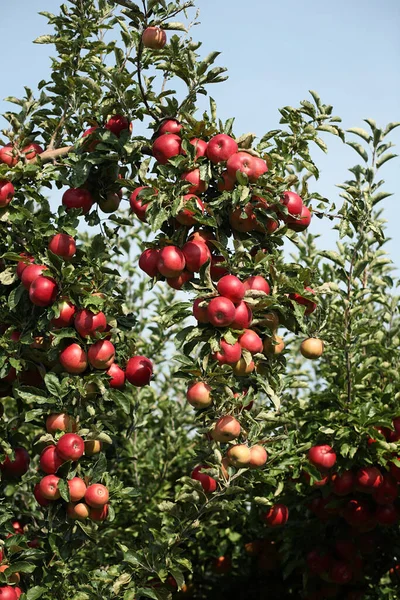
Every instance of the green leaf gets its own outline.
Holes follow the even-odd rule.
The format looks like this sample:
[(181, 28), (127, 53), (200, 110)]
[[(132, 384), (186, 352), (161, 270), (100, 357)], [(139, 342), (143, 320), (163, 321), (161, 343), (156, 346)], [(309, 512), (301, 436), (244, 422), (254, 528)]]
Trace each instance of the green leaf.
[(50, 393), (54, 396), (58, 398), (62, 398), (62, 388), (58, 378), (54, 373), (47, 373), (44, 378), (45, 383), (46, 387)]
[(366, 162), (368, 162), (368, 154), (366, 150), (358, 143), (354, 142), (346, 142), (347, 144), (348, 145), (354, 149), (363, 159)]
[(360, 137), (365, 141), (368, 143), (371, 141), (371, 137), (370, 134), (363, 129), (361, 128), (351, 128), (346, 130), (347, 132), (352, 133), (359, 136)]
[(385, 136), (389, 133), (394, 129), (400, 126), (400, 122), (390, 122), (386, 127), (384, 132), (384, 136)]
[(397, 154), (387, 153), (383, 155), (376, 161), (376, 167), (379, 168), (385, 163), (390, 160), (397, 157), (398, 156)]
[(168, 30), (173, 30), (187, 32), (187, 28), (186, 27), (183, 23), (179, 22), (164, 22), (163, 25), (163, 29)]
[(47, 588), (45, 588), (40, 586), (37, 586), (30, 588), (26, 593), (27, 600), (36, 600), (42, 597), (42, 596), (46, 591), (47, 593)]

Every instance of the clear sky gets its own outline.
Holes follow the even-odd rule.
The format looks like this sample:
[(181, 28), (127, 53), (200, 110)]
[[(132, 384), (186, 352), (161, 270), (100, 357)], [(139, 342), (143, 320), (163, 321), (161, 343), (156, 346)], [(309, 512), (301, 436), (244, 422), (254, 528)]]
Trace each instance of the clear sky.
[[(334, 106), (334, 112), (343, 118), (343, 127), (363, 126), (362, 118), (374, 118), (381, 127), (391, 121), (400, 121), (400, 0), (337, 0), (333, 2), (286, 0), (279, 2), (263, 0), (198, 0), (201, 25), (192, 30), (193, 37), (203, 40), (204, 54), (214, 49), (223, 52), (218, 63), (228, 68), (230, 77), (227, 82), (210, 88), (210, 92), (217, 102), (221, 119), (236, 116), (235, 134), (254, 131), (259, 136), (277, 125), (279, 118), (278, 107), (296, 104), (307, 96), (309, 88), (316, 90), (324, 102)], [(0, 99), (9, 95), (22, 96), (24, 84), (35, 89), (37, 82), (48, 76), (50, 45), (33, 45), (31, 41), (48, 30), (45, 19), (36, 14), (40, 9), (58, 13), (60, 2), (53, 0), (18, 0), (0, 3), (0, 17), (3, 53)], [(329, 151), (327, 156), (318, 150), (314, 154), (321, 171), (321, 177), (315, 188), (327, 197), (336, 198), (339, 191), (334, 186), (347, 178), (347, 168), (358, 162), (358, 155), (331, 136), (327, 136)], [(399, 179), (400, 157), (382, 167), (382, 176), (387, 182), (386, 189), (395, 193), (385, 201), (385, 216), (388, 221), (388, 233), (393, 240), (386, 246), (399, 269), (400, 265), (399, 206), (400, 202)], [(328, 224), (314, 218), (311, 228), (312, 233), (322, 233), (321, 247), (332, 247), (335, 241)], [(400, 153), (400, 128), (393, 132), (392, 139)], [(9, 107), (0, 100), (0, 113)]]

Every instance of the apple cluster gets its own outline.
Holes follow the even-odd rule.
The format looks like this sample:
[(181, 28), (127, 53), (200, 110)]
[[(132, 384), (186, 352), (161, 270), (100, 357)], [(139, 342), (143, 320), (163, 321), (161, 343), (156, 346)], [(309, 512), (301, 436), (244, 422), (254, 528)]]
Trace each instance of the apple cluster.
[[(8, 577), (8, 582), (14, 585), (0, 586), (0, 598), (4, 598), (7, 600), (15, 600), (20, 598), (23, 593), (23, 591), (19, 585), (21, 579), (19, 572), (15, 571), (10, 575)], [(7, 534), (6, 538), (8, 539), (18, 535), (23, 535), (27, 534), (26, 527), (19, 521), (15, 520), (11, 523), (14, 533)], [(0, 563), (5, 563), (0, 565), (0, 573), (4, 573), (9, 569), (11, 565), (3, 562), (7, 559), (6, 558), (3, 550), (0, 550)], [(35, 538), (27, 542), (27, 546), (30, 548), (39, 548), (39, 542), (37, 538)]]
[[(15, 144), (9, 143), (0, 149), (0, 164), (4, 164), (12, 168), (17, 164), (19, 160), (23, 159), (27, 162), (34, 160), (36, 156), (42, 153), (43, 149), (37, 144), (33, 142), (30, 142), (21, 149)], [(13, 183), (6, 179), (0, 179), (0, 208), (4, 208), (9, 205), (13, 198), (15, 193), (15, 189)]]
[[(59, 432), (63, 433), (56, 442), (46, 446), (41, 453), (39, 462), (40, 470), (47, 474), (34, 487), (34, 495), (38, 503), (42, 506), (47, 506), (61, 497), (59, 486), (61, 478), (55, 474), (67, 463), (73, 463), (74, 469), (79, 468), (78, 461), (84, 456), (93, 456), (101, 451), (101, 442), (97, 440), (85, 440), (75, 432), (77, 427), (75, 419), (67, 414), (61, 413), (59, 414), (50, 414), (46, 420), (46, 431), (53, 436)], [(89, 485), (82, 478), (75, 476), (67, 480), (67, 485), (69, 502), (66, 507), (68, 518), (83, 520), (89, 518), (94, 521), (102, 521), (106, 519), (108, 514), (108, 508), (109, 492), (106, 486), (96, 483)]]

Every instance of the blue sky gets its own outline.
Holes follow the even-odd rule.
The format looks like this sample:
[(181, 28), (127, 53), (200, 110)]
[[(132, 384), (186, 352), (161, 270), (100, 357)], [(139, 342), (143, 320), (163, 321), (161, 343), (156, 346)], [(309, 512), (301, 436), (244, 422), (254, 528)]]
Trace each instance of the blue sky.
[[(210, 92), (217, 102), (221, 119), (236, 116), (235, 135), (252, 131), (261, 136), (264, 132), (277, 126), (279, 118), (278, 108), (285, 105), (297, 105), (299, 101), (307, 97), (309, 88), (316, 90), (325, 103), (333, 104), (335, 113), (343, 118), (343, 127), (364, 126), (362, 118), (373, 118), (382, 126), (391, 121), (400, 121), (400, 0), (337, 0), (329, 3), (318, 0), (286, 0), (282, 2), (225, 0), (198, 0), (201, 25), (192, 30), (192, 36), (203, 40), (203, 51), (219, 50), (223, 53), (218, 63), (227, 67), (230, 75), (228, 82), (210, 88)], [(3, 54), (0, 99), (9, 95), (22, 96), (24, 84), (35, 89), (38, 81), (48, 77), (51, 47), (31, 44), (33, 39), (48, 31), (45, 19), (36, 14), (39, 9), (57, 13), (60, 3), (54, 0), (20, 0), (0, 4)], [(347, 179), (347, 168), (358, 162), (358, 154), (328, 135), (329, 152), (327, 156), (318, 150), (314, 154), (322, 174), (314, 188), (333, 199), (339, 195), (335, 184)], [(398, 269), (400, 265), (400, 238), (398, 234), (399, 176), (400, 157), (384, 165), (381, 174), (387, 183), (385, 188), (395, 194), (385, 201), (385, 216), (388, 221), (388, 234), (392, 239), (387, 247)], [(329, 223), (314, 219), (310, 231), (322, 234), (321, 247), (333, 247), (334, 239)], [(400, 146), (400, 128), (393, 132), (392, 141)], [(10, 106), (0, 100), (0, 113)]]

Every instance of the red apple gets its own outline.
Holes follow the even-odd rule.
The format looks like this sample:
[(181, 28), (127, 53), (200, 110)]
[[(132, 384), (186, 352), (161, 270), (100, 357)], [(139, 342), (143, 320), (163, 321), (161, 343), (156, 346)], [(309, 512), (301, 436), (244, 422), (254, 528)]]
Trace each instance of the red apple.
[(91, 484), (87, 489), (85, 495), (85, 501), (90, 507), (95, 508), (100, 508), (104, 506), (108, 502), (109, 498), (109, 493), (107, 487), (101, 484)]
[(18, 600), (19, 596), (15, 591), (15, 587), (9, 586), (0, 586), (0, 600)]
[(77, 502), (81, 500), (85, 495), (87, 488), (85, 482), (81, 478), (77, 477), (73, 477), (72, 479), (68, 480), (68, 484), (70, 499), (71, 502)]
[(336, 462), (336, 455), (331, 446), (327, 445), (319, 445), (311, 448), (308, 452), (308, 461), (319, 469), (323, 470), (332, 468)]
[(225, 134), (217, 134), (208, 142), (207, 151), (207, 156), (212, 163), (216, 164), (227, 161), (230, 157), (238, 152), (238, 146), (235, 140), (231, 137)]
[(259, 276), (253, 276), (245, 280), (243, 284), (246, 290), (252, 290), (261, 291), (268, 295), (271, 291), (268, 283), (263, 277)]
[(205, 300), (203, 298), (199, 298), (194, 301), (193, 308), (193, 315), (197, 320), (200, 323), (209, 323), (207, 308), (207, 306), (202, 307), (198, 306)]
[(153, 365), (151, 361), (144, 356), (135, 356), (130, 358), (127, 364), (126, 369), (126, 378), (133, 386), (141, 387), (149, 384), (151, 377), (153, 373)]
[(112, 132), (112, 133), (118, 137), (120, 137), (122, 131), (127, 130), (132, 130), (132, 125), (128, 118), (124, 115), (116, 114), (111, 116), (105, 124), (105, 128)]
[(185, 205), (188, 204), (196, 209), (199, 213), (204, 213), (204, 205), (202, 201), (194, 194), (190, 193), (183, 196), (183, 199), (185, 207), (176, 215), (176, 220), (181, 224), (189, 227), (196, 223), (195, 211)]
[[(392, 475), (397, 482), (400, 482), (400, 467), (399, 467), (392, 462), (390, 462), (389, 465), (390, 474)], [(400, 461), (400, 458), (398, 457), (395, 458), (399, 461)]]
[(178, 135), (172, 134), (164, 134), (155, 139), (152, 148), (152, 152), (155, 159), (161, 164), (167, 164), (170, 158), (172, 158), (181, 154), (181, 139)]
[(20, 256), (25, 260), (22, 260), (17, 263), (16, 274), (19, 279), (21, 279), (23, 271), (24, 271), (29, 264), (34, 262), (34, 257), (25, 253), (20, 253)]
[[(143, 203), (144, 199), (139, 195), (142, 190), (147, 189), (152, 189), (148, 186), (138, 186), (132, 193), (130, 197), (130, 205), (132, 210), (139, 219), (139, 220), (143, 222), (147, 222), (146, 215), (146, 210), (150, 203)], [(153, 189), (154, 194), (157, 194), (157, 191)]]
[(52, 237), (49, 243), (49, 250), (55, 254), (65, 259), (69, 259), (73, 257), (76, 252), (76, 243), (73, 237), (67, 234), (59, 233)]
[(339, 496), (345, 496), (349, 494), (353, 491), (355, 483), (355, 477), (351, 470), (346, 470), (339, 473), (332, 474), (331, 478), (332, 484), (332, 489), (333, 493)]
[[(317, 306), (313, 301), (306, 298), (297, 293), (290, 293), (289, 298), (301, 305), (306, 307), (305, 314), (306, 315), (308, 315), (315, 311), (315, 310)], [(316, 293), (309, 287), (304, 287), (306, 288), (304, 289), (312, 294)]]
[(241, 347), (247, 350), (253, 354), (259, 353), (263, 351), (263, 340), (259, 337), (257, 333), (250, 329), (246, 329), (244, 333), (239, 337), (238, 341)]
[(189, 140), (190, 144), (194, 146), (196, 150), (195, 159), (196, 160), (201, 157), (207, 156), (206, 155), (208, 146), (208, 143), (204, 140), (197, 138), (193, 138)]
[(159, 250), (155, 249), (146, 249), (141, 255), (139, 259), (139, 266), (149, 277), (154, 277), (158, 274), (158, 270)]
[(188, 401), (190, 405), (197, 409), (201, 409), (206, 408), (212, 404), (211, 387), (204, 382), (195, 382), (189, 385), (186, 395)]
[(193, 470), (191, 474), (191, 478), (200, 482), (205, 493), (211, 493), (215, 491), (217, 487), (217, 483), (215, 479), (214, 479), (206, 473), (201, 472), (209, 467), (201, 465)]
[[(95, 151), (96, 147), (100, 142), (100, 140), (98, 139), (92, 139), (89, 141), (85, 140), (82, 146), (83, 150), (86, 152), (91, 152)], [(93, 126), (86, 129), (82, 135), (82, 138), (88, 137), (92, 138), (99, 128), (95, 126)]]
[(228, 415), (219, 418), (210, 434), (214, 440), (218, 442), (228, 442), (233, 440), (239, 437), (241, 431), (241, 427), (239, 422), (233, 416)]
[(213, 326), (218, 327), (224, 327), (229, 326), (232, 322), (235, 316), (235, 306), (231, 300), (225, 297), (218, 297), (212, 298), (208, 305), (207, 310), (207, 314), (209, 321)]
[(282, 205), (286, 207), (289, 215), (294, 216), (300, 216), (303, 208), (303, 202), (300, 196), (293, 192), (287, 190), (283, 195), (280, 201)]
[(271, 527), (276, 527), (284, 525), (287, 523), (289, 515), (289, 511), (287, 506), (283, 504), (276, 504), (271, 507), (268, 512), (264, 515), (264, 519), (267, 524)]
[(236, 184), (236, 175), (234, 179), (230, 177), (227, 171), (223, 171), (221, 175), (217, 185), (218, 189), (218, 191), (222, 192), (225, 191), (232, 191), (234, 188)]
[(242, 349), (239, 343), (230, 344), (223, 339), (220, 342), (220, 350), (212, 354), (213, 359), (218, 361), (221, 364), (235, 364), (240, 360), (241, 356)]
[(227, 457), (229, 464), (237, 468), (240, 468), (249, 466), (251, 458), (251, 453), (249, 447), (244, 444), (238, 444), (231, 446), (227, 452)]
[(389, 474), (384, 473), (381, 485), (373, 492), (373, 498), (377, 504), (391, 504), (395, 501), (398, 496), (398, 488), (397, 481)]
[(83, 348), (76, 343), (72, 343), (65, 348), (60, 354), (59, 357), (60, 362), (63, 368), (69, 373), (77, 374), (82, 373), (85, 371), (88, 365), (87, 358), (86, 354)]
[(244, 301), (241, 301), (235, 308), (235, 315), (234, 319), (230, 325), (231, 329), (247, 329), (251, 324), (253, 316), (252, 311)]
[(54, 434), (58, 431), (76, 431), (76, 423), (75, 419), (71, 416), (65, 413), (52, 413), (46, 418), (46, 422), (45, 426), (48, 433)]
[(58, 453), (55, 444), (47, 447), (42, 451), (39, 462), (40, 468), (43, 471), (47, 474), (55, 474), (59, 468), (65, 462)]
[(33, 265), (28, 265), (23, 270), (21, 278), (22, 283), (27, 290), (29, 290), (34, 280), (38, 277), (42, 275), (43, 271), (47, 269), (47, 266), (41, 265), (31, 264)]
[(44, 476), (39, 484), (39, 490), (41, 494), (45, 499), (50, 500), (56, 500), (60, 497), (60, 493), (58, 488), (58, 484), (60, 480), (60, 478), (53, 474)]
[(113, 363), (107, 371), (106, 374), (110, 377), (109, 384), (110, 387), (116, 389), (122, 389), (125, 384), (125, 371), (119, 367), (116, 363)]
[(230, 214), (229, 219), (231, 227), (235, 230), (241, 232), (249, 232), (254, 230), (257, 224), (257, 220), (253, 210), (253, 206), (248, 202), (244, 207), (238, 207)]
[(106, 504), (100, 508), (90, 508), (89, 515), (90, 519), (94, 521), (99, 521), (99, 522), (103, 521), (107, 518), (109, 510), (108, 506), (110, 505)]
[(97, 332), (104, 332), (107, 327), (107, 321), (104, 312), (93, 313), (90, 309), (80, 309), (76, 314), (74, 321), (74, 325), (78, 333), (83, 337), (94, 337)]
[(62, 203), (66, 208), (67, 211), (73, 209), (82, 209), (83, 214), (87, 214), (90, 210), (93, 204), (93, 199), (89, 191), (83, 188), (70, 188), (63, 194), (62, 199)]
[(221, 263), (225, 263), (225, 258), (222, 256), (211, 256), (210, 276), (214, 281), (218, 281), (224, 276), (228, 274), (229, 272), (227, 268), (222, 266), (217, 265)]
[(99, 340), (90, 346), (88, 350), (88, 360), (91, 366), (96, 369), (108, 369), (115, 360), (115, 348), (113, 344), (108, 340), (101, 339), (103, 340)]
[(387, 526), (394, 525), (399, 519), (399, 513), (396, 507), (392, 504), (388, 504), (384, 505), (378, 505), (376, 509), (375, 515), (376, 519), (379, 524)]
[(67, 506), (67, 514), (69, 518), (77, 520), (84, 520), (88, 518), (90, 513), (90, 507), (82, 502), (75, 504), (71, 501)]
[(200, 179), (200, 171), (198, 168), (191, 171), (183, 173), (181, 176), (181, 180), (192, 184), (188, 191), (189, 194), (194, 194), (203, 193), (206, 189), (207, 185), (206, 182)]
[(8, 144), (0, 149), (0, 162), (6, 164), (10, 167), (14, 167), (18, 162), (19, 158), (16, 149), (11, 145), (13, 144), (9, 143)]
[(303, 205), (299, 218), (295, 218), (289, 215), (286, 222), (289, 228), (297, 232), (301, 232), (307, 229), (310, 225), (312, 216), (310, 211), (307, 207)]
[(22, 477), (28, 470), (30, 462), (30, 458), (28, 453), (25, 448), (19, 447), (14, 448), (14, 459), (12, 460), (7, 456), (4, 461), (0, 464), (0, 468), (3, 473), (4, 477), (8, 478), (17, 477)]
[(172, 278), (167, 278), (166, 280), (168, 285), (174, 289), (179, 290), (181, 290), (184, 285), (193, 278), (193, 273), (189, 271), (184, 271), (177, 276)]
[(343, 516), (346, 521), (352, 526), (357, 527), (363, 527), (370, 521), (373, 516), (369, 507), (368, 503), (363, 500), (352, 499), (347, 503), (343, 512)]
[(166, 45), (167, 39), (166, 32), (159, 27), (147, 27), (144, 31), (142, 35), (142, 42), (145, 47), (151, 49), (162, 49)]
[(29, 144), (22, 148), (21, 152), (25, 155), (25, 157), (28, 161), (32, 160), (38, 155), (42, 153), (43, 153), (43, 148), (39, 145), (33, 142), (29, 143)]
[(58, 329), (65, 327), (69, 327), (73, 323), (74, 317), (76, 311), (76, 307), (70, 302), (66, 300), (64, 300), (58, 304), (59, 317), (55, 317), (51, 320), (51, 324)]
[(162, 124), (158, 130), (158, 135), (169, 134), (177, 134), (181, 131), (183, 127), (181, 123), (175, 119), (166, 119)]
[(38, 482), (34, 487), (33, 493), (36, 500), (40, 506), (44, 507), (49, 505), (50, 501), (45, 498), (42, 494), (40, 490), (40, 486)]
[(3, 208), (7, 206), (11, 201), (15, 193), (15, 190), (13, 184), (7, 180), (0, 180), (0, 208)]
[(250, 447), (250, 462), (249, 464), (250, 468), (259, 468), (265, 465), (267, 461), (268, 457), (266, 450), (260, 445), (255, 445)]
[(36, 277), (30, 286), (29, 291), (29, 297), (31, 302), (35, 305), (41, 307), (47, 307), (51, 305), (55, 302), (58, 292), (58, 287), (56, 282), (53, 278), (41, 276)]
[(356, 488), (360, 491), (367, 493), (371, 493), (377, 489), (382, 485), (383, 481), (382, 474), (378, 468), (371, 466), (359, 468), (355, 478)]
[(247, 175), (250, 182), (255, 182), (258, 178), (260, 176), (268, 170), (267, 165), (263, 160), (253, 156), (246, 152), (239, 151), (228, 159), (227, 168), (228, 175), (233, 179), (236, 175), (237, 171)]
[(84, 442), (81, 436), (77, 434), (73, 433), (65, 433), (58, 441), (56, 447), (58, 455), (65, 461), (74, 461), (79, 460), (83, 456), (84, 452)]
[(240, 303), (243, 299), (246, 291), (244, 285), (236, 276), (232, 275), (226, 275), (219, 280), (217, 285), (217, 289), (220, 295), (230, 300), (236, 304)]
[(173, 277), (177, 276), (184, 270), (186, 263), (184, 255), (182, 251), (178, 247), (170, 245), (163, 248), (159, 252), (157, 266), (159, 272), (166, 277)]
[(202, 266), (211, 260), (211, 255), (210, 251), (208, 247), (205, 243), (200, 242), (188, 241), (182, 248), (182, 252), (184, 256), (186, 263), (186, 267), (189, 271), (194, 272), (199, 272)]

